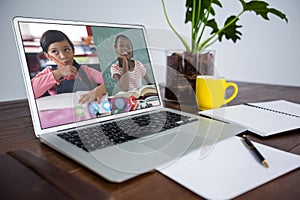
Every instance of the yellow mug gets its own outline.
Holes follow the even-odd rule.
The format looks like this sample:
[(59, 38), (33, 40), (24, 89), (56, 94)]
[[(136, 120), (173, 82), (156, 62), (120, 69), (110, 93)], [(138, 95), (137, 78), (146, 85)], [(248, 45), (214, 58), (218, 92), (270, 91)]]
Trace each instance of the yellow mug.
[[(226, 82), (226, 79), (222, 77), (210, 76), (206, 76), (198, 75), (196, 81), (196, 98), (199, 110), (205, 110), (209, 109), (218, 108), (228, 103), (234, 99), (237, 96), (238, 92), (238, 87), (235, 83), (231, 82)], [(229, 97), (225, 99), (225, 95), (226, 91), (231, 86), (234, 90), (230, 97)]]

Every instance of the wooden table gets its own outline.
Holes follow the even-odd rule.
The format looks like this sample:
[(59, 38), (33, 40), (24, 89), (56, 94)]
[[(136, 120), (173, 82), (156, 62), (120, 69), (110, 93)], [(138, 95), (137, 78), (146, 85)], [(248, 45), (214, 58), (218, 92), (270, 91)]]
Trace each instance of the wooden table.
[[(40, 142), (35, 136), (34, 133), (27, 100), (16, 100), (18, 101), (0, 102), (0, 153), (18, 149), (25, 149), (31, 151), (47, 161), (66, 172), (92, 185), (98, 189), (107, 192), (112, 199), (203, 199), (190, 191), (159, 173), (155, 171), (144, 174), (126, 182), (119, 184), (109, 182), (90, 171)], [(239, 104), (245, 102), (254, 102), (283, 99), (291, 101), (296, 103), (300, 103), (300, 87), (293, 87), (270, 85), (259, 84), (238, 82), (239, 88), (239, 93), (236, 99), (231, 102), (230, 105)], [(265, 184), (236, 198), (237, 199), (300, 199), (300, 168)], [(250, 133), (249, 137), (253, 140), (282, 150), (300, 155), (300, 129), (281, 134), (279, 134), (265, 138), (259, 137)], [(166, 103), (166, 106), (171, 107), (178, 108), (178, 104)], [(188, 110), (188, 105), (185, 111), (194, 112), (196, 110)]]

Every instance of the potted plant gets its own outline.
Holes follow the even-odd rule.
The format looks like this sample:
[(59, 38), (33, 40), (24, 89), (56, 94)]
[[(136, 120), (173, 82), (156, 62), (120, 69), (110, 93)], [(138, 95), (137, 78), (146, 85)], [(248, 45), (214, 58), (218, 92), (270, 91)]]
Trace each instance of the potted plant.
[[(183, 44), (185, 48), (184, 52), (178, 53), (174, 52), (167, 55), (167, 63), (168, 67), (167, 72), (167, 86), (165, 96), (168, 99), (173, 100), (177, 100), (176, 96), (180, 96), (187, 92), (182, 85), (183, 82), (189, 82), (194, 90), (195, 84), (196, 76), (200, 74), (207, 75), (213, 75), (214, 69), (214, 52), (209, 50), (209, 47), (218, 41), (221, 42), (224, 37), (228, 40), (231, 40), (235, 43), (241, 39), (242, 34), (239, 30), (243, 26), (238, 24), (238, 20), (244, 13), (252, 11), (265, 20), (269, 20), (268, 14), (272, 14), (288, 22), (286, 15), (280, 11), (274, 8), (270, 8), (268, 2), (257, 0), (253, 0), (246, 2), (243, 0), (238, 0), (241, 4), (241, 10), (238, 14), (229, 16), (225, 21), (223, 25), (219, 26), (216, 21), (215, 18), (216, 13), (214, 8), (217, 6), (222, 8), (221, 0), (186, 0), (186, 12), (185, 23), (191, 23), (191, 40), (189, 44), (176, 30), (170, 21), (168, 17), (164, 0), (161, 0), (162, 2), (164, 14), (168, 24), (172, 30), (178, 37)], [(203, 38), (205, 33), (210, 30), (208, 38)]]

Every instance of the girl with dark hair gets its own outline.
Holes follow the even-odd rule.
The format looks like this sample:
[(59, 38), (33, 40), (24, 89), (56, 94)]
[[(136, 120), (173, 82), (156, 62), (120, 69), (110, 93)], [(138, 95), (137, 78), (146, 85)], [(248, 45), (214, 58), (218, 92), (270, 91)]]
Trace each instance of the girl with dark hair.
[(57, 64), (57, 68), (48, 67), (36, 75), (32, 80), (32, 84), (34, 91), (35, 98), (39, 98), (48, 92), (51, 96), (52, 95), (63, 93), (69, 93), (79, 91), (88, 91), (88, 92), (80, 96), (79, 103), (93, 102), (96, 98), (99, 104), (102, 95), (106, 94), (102, 73), (86, 65), (79, 65), (74, 59), (74, 45), (70, 40), (63, 32), (56, 30), (47, 30), (42, 36), (40, 42), (42, 48), (44, 53), (47, 58), (53, 61)]
[(143, 79), (145, 80), (147, 84), (150, 84), (151, 82), (147, 75), (147, 70), (143, 64), (138, 60), (133, 60), (133, 48), (132, 44), (130, 40), (127, 36), (120, 34), (122, 35), (118, 35), (115, 39), (114, 47), (117, 57), (117, 63), (112, 64), (111, 69), (110, 67), (111, 77), (116, 80), (120, 88), (124, 91), (134, 90), (141, 87), (143, 85), (142, 80)]

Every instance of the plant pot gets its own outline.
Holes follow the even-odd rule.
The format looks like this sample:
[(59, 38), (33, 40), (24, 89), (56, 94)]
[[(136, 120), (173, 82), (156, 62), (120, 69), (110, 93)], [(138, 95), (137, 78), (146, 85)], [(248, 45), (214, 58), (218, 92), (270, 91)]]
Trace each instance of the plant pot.
[(201, 53), (191, 53), (183, 51), (166, 51), (167, 60), (166, 81), (165, 98), (167, 101), (171, 101), (181, 103), (195, 103), (195, 89), (196, 79), (197, 75), (214, 75), (214, 66), (215, 51), (209, 50)]

